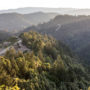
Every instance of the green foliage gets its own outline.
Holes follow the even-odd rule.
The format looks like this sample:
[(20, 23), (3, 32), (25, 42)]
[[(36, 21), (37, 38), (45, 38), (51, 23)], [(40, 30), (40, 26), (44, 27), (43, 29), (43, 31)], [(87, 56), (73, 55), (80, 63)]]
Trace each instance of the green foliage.
[(0, 90), (20, 90), (20, 88), (16, 85), (12, 87), (4, 86), (6, 85), (1, 85), (0, 88)]
[(37, 52), (43, 49), (45, 47), (43, 46), (50, 45), (51, 45), (55, 43), (55, 39), (54, 39), (51, 37), (49, 37), (45, 35), (45, 36), (40, 34), (36, 32), (31, 31), (29, 32), (25, 32), (23, 35), (22, 33), (20, 37), (23, 39), (23, 44), (24, 44), (29, 48), (33, 50), (35, 52)]
[[(80, 64), (76, 62), (76, 60), (73, 55), (72, 55), (70, 50), (68, 51), (65, 46), (61, 45), (61, 43), (57, 44), (59, 43), (53, 38), (46, 35), (42, 35), (36, 32), (31, 32), (33, 31), (22, 34), (20, 37), (23, 39), (23, 44), (27, 46), (27, 47), (31, 49), (31, 52), (26, 52), (24, 53), (20, 51), (17, 52), (14, 48), (12, 48), (8, 51), (6, 52), (5, 56), (1, 57), (0, 58), (0, 67), (1, 65), (0, 72), (0, 89), (6, 88), (5, 89), (9, 88), (9, 90), (31, 90), (78, 90), (82, 89), (83, 90), (87, 90), (87, 88), (90, 84), (89, 79), (90, 81), (90, 78), (86, 69)], [(11, 89), (12, 88), (14, 89)]]

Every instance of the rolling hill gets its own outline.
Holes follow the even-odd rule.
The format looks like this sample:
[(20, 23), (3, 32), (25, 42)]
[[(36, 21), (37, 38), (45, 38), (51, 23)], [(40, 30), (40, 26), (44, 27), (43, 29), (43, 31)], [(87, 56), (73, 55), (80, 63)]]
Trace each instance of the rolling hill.
[[(56, 16), (56, 18), (55, 18), (49, 22), (47, 23), (41, 24), (35, 27), (30, 27), (24, 30), (26, 31), (31, 30), (35, 30), (45, 34), (45, 33), (53, 36), (58, 40), (60, 40), (64, 43), (68, 45), (72, 50), (80, 56), (80, 58), (81, 58), (85, 57), (83, 58), (87, 61), (84, 62), (90, 62), (90, 60), (89, 60), (90, 58), (88, 58), (87, 60), (87, 56), (89, 57), (89, 54), (85, 53), (87, 52), (89, 53), (90, 52), (89, 49), (84, 49), (88, 47), (89, 47), (90, 43), (90, 16), (73, 16), (63, 15), (65, 16), (59, 15), (61, 16)], [(82, 55), (83, 57), (81, 57)], [(85, 58), (86, 56), (86, 60)]]
[(29, 26), (34, 25), (38, 25), (36, 24), (47, 22), (51, 19), (55, 17), (57, 14), (55, 13), (48, 13), (36, 12), (38, 13), (28, 14), (24, 14), (12, 13), (0, 14), (0, 30), (6, 31), (14, 33), (18, 32)]

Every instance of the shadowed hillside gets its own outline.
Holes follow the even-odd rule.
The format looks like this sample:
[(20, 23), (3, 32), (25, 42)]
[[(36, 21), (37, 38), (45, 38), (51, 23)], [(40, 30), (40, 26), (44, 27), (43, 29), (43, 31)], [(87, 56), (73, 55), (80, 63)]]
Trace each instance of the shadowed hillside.
[(84, 50), (85, 52), (81, 52), (82, 51), (83, 51), (83, 49), (90, 45), (90, 39), (89, 41), (90, 37), (90, 16), (73, 16), (63, 15), (65, 16), (59, 15), (61, 16), (56, 16), (55, 19), (54, 19), (47, 23), (41, 24), (35, 27), (33, 26), (34, 27), (30, 27), (24, 30), (25, 31), (31, 30), (35, 30), (40, 32), (42, 33), (46, 33), (53, 36), (58, 40), (60, 40), (69, 46), (72, 50), (78, 54), (82, 53), (81, 54), (83, 55), (81, 55), (80, 56), (81, 59), (81, 56), (83, 56), (82, 59), (83, 57), (85, 58), (86, 56), (87, 63), (90, 58), (87, 59), (87, 55), (89, 58), (89, 54), (88, 54), (84, 56), (84, 54), (85, 53), (90, 51), (88, 50), (89, 51), (85, 50), (87, 51)]

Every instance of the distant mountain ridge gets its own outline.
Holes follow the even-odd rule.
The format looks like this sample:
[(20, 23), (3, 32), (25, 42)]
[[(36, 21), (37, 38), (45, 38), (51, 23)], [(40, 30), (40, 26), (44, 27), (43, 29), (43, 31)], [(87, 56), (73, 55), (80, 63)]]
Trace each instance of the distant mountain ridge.
[(33, 25), (38, 25), (36, 24), (47, 22), (53, 18), (58, 14), (56, 13), (48, 13), (36, 12), (38, 13), (26, 14), (22, 14), (14, 13), (10, 13), (0, 14), (0, 30), (2, 30), (15, 33), (22, 30), (27, 27)]
[(18, 13), (23, 14), (34, 13), (38, 12), (51, 13), (58, 13), (62, 15), (66, 14), (71, 15), (90, 15), (90, 9), (82, 9), (68, 8), (50, 8), (36, 7), (26, 7), (24, 8), (13, 9), (5, 10), (0, 10), (0, 14), (5, 13)]
[(38, 12), (53, 13), (57, 13), (64, 14), (67, 12), (70, 12), (76, 9), (66, 8), (50, 8), (36, 7), (25, 7), (27, 8), (22, 8), (14, 9), (4, 10), (0, 10), (0, 13), (13, 13), (17, 12), (15, 13), (25, 14)]

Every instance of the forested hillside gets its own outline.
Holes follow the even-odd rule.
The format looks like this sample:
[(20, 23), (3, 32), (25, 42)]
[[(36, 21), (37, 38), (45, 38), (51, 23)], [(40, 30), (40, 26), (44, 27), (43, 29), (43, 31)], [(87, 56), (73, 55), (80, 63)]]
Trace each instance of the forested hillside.
[(9, 88), (9, 90), (24, 90), (22, 89), (29, 90), (78, 90), (82, 89), (83, 90), (87, 90), (90, 85), (90, 76), (87, 68), (84, 68), (80, 63), (79, 64), (77, 59), (68, 47), (62, 43), (56, 40), (51, 36), (46, 35), (48, 34), (42, 35), (41, 34), (36, 32), (30, 31), (31, 32), (26, 32), (21, 34), (20, 37), (22, 39), (23, 45), (24, 45), (30, 49), (29, 53), (28, 51), (23, 52), (19, 51), (18, 52), (13, 48), (6, 52), (5, 56), (0, 56), (0, 67), (1, 65), (0, 72), (0, 88), (1, 90), (7, 88)]
[(56, 16), (54, 19), (47, 23), (41, 24), (40, 24), (37, 26), (29, 27), (24, 30), (24, 31), (35, 30), (37, 31), (46, 34), (44, 33), (51, 35), (56, 38), (56, 39), (61, 41), (69, 46), (81, 59), (81, 62), (83, 58), (84, 63), (85, 65), (85, 63), (90, 65), (90, 50), (88, 49), (90, 45), (90, 16), (78, 16), (62, 15), (58, 15), (60, 16)]

